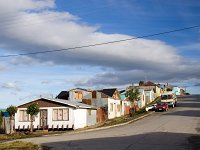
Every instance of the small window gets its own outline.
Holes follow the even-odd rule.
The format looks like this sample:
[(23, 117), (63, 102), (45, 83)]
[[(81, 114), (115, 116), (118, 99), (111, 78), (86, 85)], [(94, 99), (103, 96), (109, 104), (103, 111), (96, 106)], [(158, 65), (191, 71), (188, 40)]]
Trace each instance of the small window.
[(113, 103), (110, 103), (110, 111), (113, 112)]
[(91, 116), (91, 111), (92, 110), (88, 109), (88, 115)]
[(117, 108), (118, 112), (122, 111), (121, 110), (121, 108), (119, 104), (118, 103)]
[(97, 96), (96, 97), (97, 93), (96, 91), (92, 91), (92, 98), (96, 98)]
[(81, 91), (76, 91), (75, 94), (75, 99), (82, 99), (83, 97), (83, 95)]
[(20, 115), (19, 121), (26, 122), (27, 120), (27, 122), (31, 120), (30, 117), (30, 115), (26, 113), (28, 112), (25, 110), (21, 110), (19, 111)]

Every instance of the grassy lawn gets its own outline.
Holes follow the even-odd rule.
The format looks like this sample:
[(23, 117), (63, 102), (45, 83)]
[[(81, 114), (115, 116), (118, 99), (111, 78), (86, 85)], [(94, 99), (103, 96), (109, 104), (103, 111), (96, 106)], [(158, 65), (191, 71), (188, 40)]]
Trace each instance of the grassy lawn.
[(39, 145), (31, 143), (32, 142), (26, 142), (18, 141), (14, 141), (16, 142), (4, 143), (0, 144), (0, 150), (11, 150), (9, 149), (16, 150), (37, 150), (41, 147)]
[(59, 134), (68, 132), (70, 131), (51, 131), (47, 133), (43, 133), (42, 130), (38, 132), (29, 133), (28, 131), (27, 133), (23, 132), (17, 132), (11, 135), (9, 134), (0, 134), (0, 143), (7, 141), (9, 141), (17, 139), (29, 138), (34, 137), (40, 137), (44, 135)]
[(4, 134), (0, 134), (0, 143), (4, 141), (8, 141), (18, 139), (26, 138), (31, 137), (40, 136), (43, 134), (37, 134), (39, 135), (35, 134), (29, 134), (19, 133), (15, 133), (11, 135), (7, 134), (9, 135)]

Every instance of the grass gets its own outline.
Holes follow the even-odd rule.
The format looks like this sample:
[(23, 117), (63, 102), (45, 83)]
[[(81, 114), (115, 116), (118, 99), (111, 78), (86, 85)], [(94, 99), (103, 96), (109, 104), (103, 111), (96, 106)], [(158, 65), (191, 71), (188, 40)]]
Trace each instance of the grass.
[(106, 122), (99, 126), (100, 127), (115, 125), (128, 122), (146, 114), (148, 114), (148, 112), (146, 112), (145, 107), (151, 106), (152, 105), (160, 101), (160, 97), (157, 97), (155, 100), (139, 110), (139, 111), (136, 112), (132, 117), (129, 115), (124, 116), (115, 118), (113, 119), (107, 120)]
[(11, 150), (9, 149), (16, 150), (25, 150), (23, 149), (30, 150), (39, 150), (40, 148), (40, 146), (36, 144), (29, 142), (15, 141), (16, 142), (4, 143), (0, 144), (0, 150)]
[(0, 134), (0, 142), (2, 142), (12, 140), (25, 138), (39, 136), (41, 135), (30, 134), (20, 133), (15, 133), (11, 135), (9, 134)]
[(102, 127), (115, 125), (125, 123), (140, 117), (146, 114), (147, 114), (149, 113), (144, 110), (146, 109), (142, 109), (142, 110), (136, 112), (132, 117), (129, 115), (124, 116), (115, 118), (113, 119), (108, 120), (100, 126), (98, 127)]
[(44, 133), (41, 131), (37, 132), (32, 132), (34, 133), (26, 132), (17, 132), (13, 134), (9, 135), (11, 134), (0, 134), (0, 143), (7, 141), (9, 141), (17, 139), (29, 138), (34, 137), (40, 137), (44, 135), (58, 134), (65, 133), (67, 132), (65, 131), (54, 131), (46, 133)]

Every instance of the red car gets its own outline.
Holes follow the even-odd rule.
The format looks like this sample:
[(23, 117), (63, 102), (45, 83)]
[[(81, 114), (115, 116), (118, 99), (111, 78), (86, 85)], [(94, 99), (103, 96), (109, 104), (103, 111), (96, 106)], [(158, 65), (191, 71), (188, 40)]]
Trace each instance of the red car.
[(158, 105), (156, 106), (155, 111), (168, 111), (169, 108), (167, 103), (163, 103), (161, 102), (156, 104)]

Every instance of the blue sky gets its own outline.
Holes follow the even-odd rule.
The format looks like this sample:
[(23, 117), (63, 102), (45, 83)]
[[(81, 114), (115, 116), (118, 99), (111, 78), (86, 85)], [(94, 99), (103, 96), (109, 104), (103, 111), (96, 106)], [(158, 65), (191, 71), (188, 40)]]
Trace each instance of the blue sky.
[[(168, 82), (175, 85), (179, 85), (186, 88), (188, 92), (195, 93), (200, 93), (200, 58), (200, 28), (194, 28), (194, 29), (124, 42), (101, 46), (50, 53), (16, 57), (0, 58), (0, 107), (6, 107), (12, 104), (17, 105), (41, 96), (50, 97), (55, 97), (61, 90), (68, 90), (75, 87), (90, 88), (98, 89), (101, 88), (116, 87), (123, 88), (128, 84), (137, 83), (141, 80), (151, 80), (157, 83), (163, 83)], [(0, 55), (16, 54), (73, 47), (91, 44), (113, 41), (173, 30), (191, 26), (200, 25), (200, 3), (196, 0), (171, 0), (167, 1), (151, 0), (103, 0), (99, 1), (95, 0), (22, 0), (1, 0), (0, 5)]]

